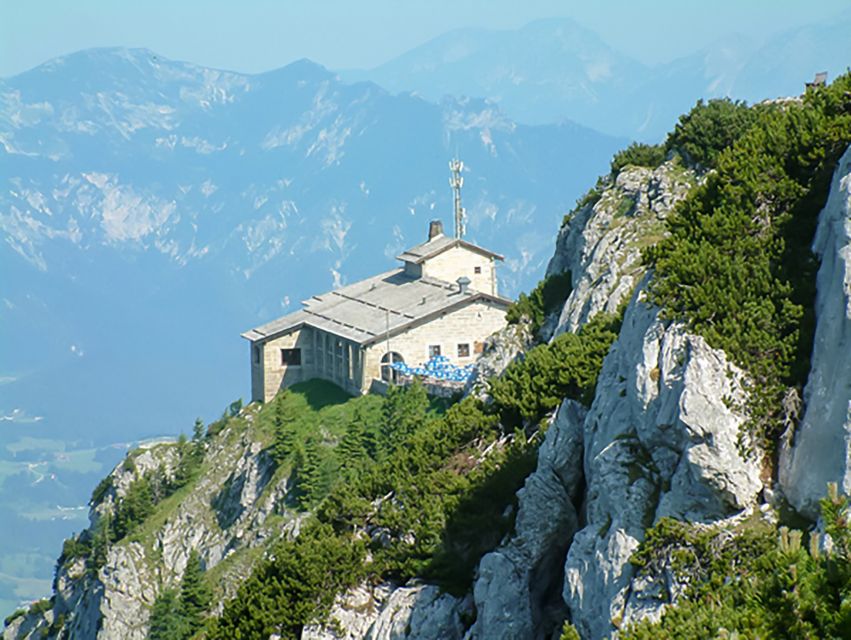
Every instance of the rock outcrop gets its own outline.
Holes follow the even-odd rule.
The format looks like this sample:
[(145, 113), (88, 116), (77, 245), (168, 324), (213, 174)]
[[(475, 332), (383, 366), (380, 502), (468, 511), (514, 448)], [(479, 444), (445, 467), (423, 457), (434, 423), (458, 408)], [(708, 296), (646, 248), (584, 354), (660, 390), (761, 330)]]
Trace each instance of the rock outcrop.
[[(150, 609), (162, 589), (178, 585), (191, 550), (197, 549), (207, 570), (229, 557), (228, 569), (221, 573), (219, 601), (231, 595), (250, 570), (253, 556), (245, 551), (258, 547), (298, 526), (298, 518), (281, 507), (286, 494), (287, 477), (275, 475), (275, 465), (264, 448), (263, 439), (252, 430), (253, 415), (258, 407), (252, 406), (243, 411), (239, 417), (226, 423), (224, 429), (209, 441), (205, 455), (205, 470), (161, 521), (152, 523), (149, 530), (130, 536), (110, 546), (103, 566), (93, 569), (82, 559), (73, 559), (58, 568), (52, 607), (45, 613), (31, 614), (5, 629), (3, 639), (57, 637), (62, 631), (72, 638), (110, 640), (143, 640), (147, 635)], [(116, 501), (125, 496), (135, 480), (152, 473), (172, 478), (179, 460), (176, 443), (163, 443), (137, 450), (111, 473), (107, 489), (91, 510), (89, 535), (93, 535), (101, 518), (114, 515)], [(265, 521), (276, 512), (284, 515), (271, 530)]]
[(326, 622), (305, 627), (300, 640), (401, 640), (459, 640), (463, 638), (467, 620), (473, 615), (471, 598), (459, 599), (440, 591), (436, 586), (413, 582), (402, 587), (385, 583), (373, 587), (362, 585), (347, 592), (336, 600)]
[(645, 270), (641, 260), (641, 250), (662, 238), (666, 232), (664, 221), (676, 203), (683, 199), (697, 180), (694, 174), (675, 161), (669, 161), (654, 170), (635, 166), (625, 167), (595, 198), (591, 198), (573, 214), (559, 232), (554, 255), (548, 266), (547, 275), (571, 272), (573, 289), (560, 315), (555, 333), (574, 332), (592, 316), (601, 311), (613, 313), (634, 291)]
[(519, 493), (519, 507), (515, 526), (516, 534), (504, 545), (484, 557), (480, 564), (474, 590), (477, 616), (469, 637), (536, 638), (552, 631), (566, 616), (566, 608), (560, 597), (565, 553), (579, 524), (576, 505), (581, 503), (583, 425), (586, 411), (579, 403), (568, 400), (563, 403), (550, 425), (539, 451), (537, 467)]
[(473, 394), (479, 398), (486, 399), (488, 394), (487, 380), (501, 375), (509, 365), (534, 344), (534, 338), (531, 327), (531, 322), (523, 321), (513, 324), (509, 324), (485, 340), (482, 356), (476, 361), (474, 373), (465, 388), (465, 394)]
[(645, 303), (640, 289), (626, 312), (621, 333), (607, 357), (598, 381), (597, 394), (584, 423), (585, 527), (576, 534), (566, 557), (564, 594), (572, 620), (586, 638), (604, 638), (619, 625), (647, 611), (630, 584), (634, 573), (628, 560), (644, 536), (645, 530), (666, 515), (694, 522), (709, 523), (735, 515), (755, 505), (762, 489), (760, 456), (755, 452), (744, 459), (737, 443), (745, 417), (734, 408), (741, 404), (743, 375), (719, 350), (710, 348), (701, 337), (688, 334), (680, 325), (661, 321), (658, 309)]
[(509, 542), (483, 558), (475, 588), (478, 617), (471, 637), (539, 638), (551, 633), (557, 616), (547, 620), (546, 611), (554, 607), (551, 589), (562, 576), (554, 567), (563, 558), (562, 596), (566, 613), (586, 640), (607, 637), (618, 625), (659, 610), (666, 602), (656, 599), (651, 604), (632, 583), (633, 569), (628, 560), (643, 539), (645, 530), (665, 515), (705, 523), (723, 520), (755, 505), (762, 487), (759, 455), (743, 458), (737, 443), (744, 416), (732, 408), (740, 404), (742, 372), (702, 339), (660, 319), (659, 310), (645, 303), (643, 289), (639, 289), (626, 311), (621, 334), (604, 362), (593, 404), (586, 415), (572, 400), (563, 403), (540, 451), (538, 468), (523, 488), (515, 534)]
[(851, 147), (848, 148), (835, 171), (828, 200), (820, 216), (813, 248), (822, 261), (817, 278), (817, 294), (815, 310), (817, 320), (810, 374), (804, 393), (805, 411), (796, 431), (788, 433), (786, 446), (781, 455), (780, 483), (786, 497), (797, 510), (813, 520), (818, 516), (818, 501), (825, 495), (827, 482), (837, 482), (844, 493), (851, 493)]

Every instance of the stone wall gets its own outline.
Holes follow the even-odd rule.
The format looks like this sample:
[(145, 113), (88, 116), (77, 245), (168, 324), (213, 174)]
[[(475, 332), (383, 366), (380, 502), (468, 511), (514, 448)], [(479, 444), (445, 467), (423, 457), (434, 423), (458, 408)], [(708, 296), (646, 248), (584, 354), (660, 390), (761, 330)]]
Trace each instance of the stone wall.
[[(464, 365), (473, 363), (478, 356), (475, 344), (481, 345), (487, 337), (505, 326), (505, 309), (491, 301), (480, 300), (454, 311), (449, 311), (430, 321), (411, 328), (403, 333), (390, 337), (389, 350), (401, 355), (405, 362), (410, 365), (417, 365), (430, 359), (428, 349), (430, 345), (440, 345), (442, 355), (447, 355), (453, 364)], [(363, 391), (368, 391), (372, 379), (380, 377), (380, 360), (388, 350), (388, 344), (383, 340), (367, 348), (365, 355)], [(469, 344), (469, 357), (459, 357), (457, 348), (460, 343)]]
[[(471, 280), (470, 287), (475, 290), (497, 296), (497, 289), (494, 258), (460, 247), (453, 247), (424, 262), (422, 266), (422, 272), (424, 276), (435, 278), (451, 283), (455, 283), (459, 277), (465, 276)], [(476, 267), (480, 268), (480, 273), (475, 273)]]
[[(288, 386), (314, 377), (313, 366), (313, 329), (306, 327), (302, 329), (297, 329), (262, 344), (257, 345), (260, 349), (260, 360), (263, 370), (262, 375), (255, 375), (255, 371), (258, 367), (252, 356), (252, 400), (270, 401), (282, 387)], [(281, 357), (281, 349), (301, 348), (301, 366), (287, 366), (282, 364)], [(261, 386), (255, 387), (255, 380)]]

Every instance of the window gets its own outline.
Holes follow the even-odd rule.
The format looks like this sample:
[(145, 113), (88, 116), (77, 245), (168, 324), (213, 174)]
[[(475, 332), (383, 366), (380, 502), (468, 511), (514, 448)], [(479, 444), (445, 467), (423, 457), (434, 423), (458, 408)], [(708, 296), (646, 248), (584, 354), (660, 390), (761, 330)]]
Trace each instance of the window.
[(470, 356), (470, 347), (469, 343), (459, 343), (457, 346), (457, 353), (458, 357), (465, 358)]
[(440, 345), (429, 345), (428, 350), (429, 358), (432, 358), (436, 356), (440, 356), (441, 354), (441, 349)]
[(481, 274), (482, 271), (481, 266), (475, 266), (474, 269), (474, 273), (477, 274)]
[(281, 349), (281, 364), (285, 366), (301, 366), (301, 349), (297, 348), (291, 349)]

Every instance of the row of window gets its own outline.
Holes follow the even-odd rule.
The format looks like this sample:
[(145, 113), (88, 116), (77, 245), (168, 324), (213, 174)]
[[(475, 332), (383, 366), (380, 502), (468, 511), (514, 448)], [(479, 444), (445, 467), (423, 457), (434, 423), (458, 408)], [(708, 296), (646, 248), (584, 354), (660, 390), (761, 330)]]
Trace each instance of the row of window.
[[(301, 366), (301, 348), (280, 349), (282, 366)], [(470, 356), (470, 343), (458, 343), (456, 352), (458, 358), (466, 358)], [(428, 350), (428, 355), (430, 359), (436, 356), (442, 355), (442, 350), (441, 345), (429, 345)], [(255, 347), (254, 352), (254, 362), (259, 365), (260, 355), (260, 350)]]
[[(457, 356), (465, 358), (470, 356), (470, 343), (457, 343)], [(442, 356), (441, 345), (429, 345), (428, 350), (428, 354), (430, 359), (436, 356)]]

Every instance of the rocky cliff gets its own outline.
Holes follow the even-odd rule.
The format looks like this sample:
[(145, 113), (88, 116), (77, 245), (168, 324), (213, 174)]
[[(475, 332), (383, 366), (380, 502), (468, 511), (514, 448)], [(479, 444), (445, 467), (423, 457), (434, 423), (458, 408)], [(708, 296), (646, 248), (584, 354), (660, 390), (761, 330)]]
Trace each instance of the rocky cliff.
[(819, 501), (828, 482), (837, 482), (845, 493), (851, 493), (851, 147), (840, 160), (834, 175), (827, 204), (821, 213), (813, 249), (821, 260), (817, 281), (817, 295), (815, 309), (817, 324), (813, 348), (811, 371), (804, 393), (805, 410), (800, 425), (789, 429), (784, 440), (780, 469), (780, 483), (786, 496), (797, 509), (812, 518), (817, 517)]
[[(61, 557), (58, 561), (53, 594), (46, 611), (37, 611), (14, 619), (4, 632), (4, 638), (40, 638), (47, 637), (144, 639), (147, 635), (150, 610), (161, 590), (179, 584), (191, 550), (198, 551), (207, 570), (215, 573), (219, 601), (233, 594), (236, 585), (249, 573), (252, 560), (270, 539), (297, 527), (299, 518), (284, 508), (287, 476), (275, 473), (275, 467), (266, 449), (269, 437), (253, 426), (256, 405), (219, 423), (220, 430), (206, 441), (203, 461), (195, 479), (164, 500), (156, 514), (115, 544), (110, 544), (100, 567), (93, 564), (91, 557)], [(90, 514), (91, 527), (81, 535), (93, 540), (105, 519), (116, 518), (116, 506), (140, 479), (152, 477), (174, 479), (181, 456), (180, 450), (193, 444), (161, 443), (134, 451), (107, 477), (100, 495), (96, 492)]]
[[(821, 214), (814, 248), (820, 259), (814, 350), (801, 421), (791, 420), (775, 471), (769, 454), (747, 436), (749, 374), (720, 349), (651, 302), (652, 273), (644, 266), (640, 251), (666, 235), (665, 219), (699, 179), (673, 159), (656, 168), (625, 167), (583, 203), (561, 228), (548, 274), (570, 272), (573, 288), (562, 308), (548, 321), (552, 339), (581, 330), (592, 317), (603, 311), (623, 313), (620, 333), (605, 358), (589, 406), (567, 397), (548, 419), (534, 468), (506, 512), (513, 520), (507, 535), (479, 559), (472, 586), (466, 593), (446, 591), (424, 579), (366, 578), (337, 594), (327, 615), (303, 627), (300, 637), (311, 640), (557, 638), (567, 620), (584, 640), (608, 639), (637, 620), (656, 619), (685, 592), (686, 584), (664, 568), (642, 569), (632, 562), (650, 528), (668, 517), (717, 531), (734, 531), (744, 520), (774, 522), (786, 501), (811, 521), (817, 517), (816, 504), (830, 480), (851, 491), (848, 445), (851, 426), (851, 361), (847, 356), (851, 324), (851, 148), (836, 167), (828, 201)], [(162, 444), (138, 451), (112, 473), (104, 491), (93, 500), (89, 538), (94, 540), (104, 518), (117, 517), (118, 507), (145, 475), (177, 478), (186, 447), (203, 447), (202, 461), (192, 480), (163, 497), (155, 514), (110, 547), (101, 565), (69, 553), (60, 558), (52, 600), (9, 622), (4, 640), (45, 637), (145, 639), (151, 607), (162, 590), (179, 584), (191, 550), (197, 550), (216, 587), (215, 614), (276, 539), (296, 537), (305, 514), (291, 508), (289, 469), (275, 465), (270, 453), (270, 434), (256, 423), (257, 407), (252, 405), (236, 416), (222, 421), (202, 443)], [(492, 340), (475, 393), (486, 394), (485, 377), (500, 373), (531, 345), (528, 330), (521, 325)], [(484, 465), (490, 451), (506, 446), (508, 435), (487, 448), (451, 461), (451, 467)], [(383, 499), (373, 502), (366, 511), (380, 511)], [(381, 537), (367, 526), (360, 536)]]

